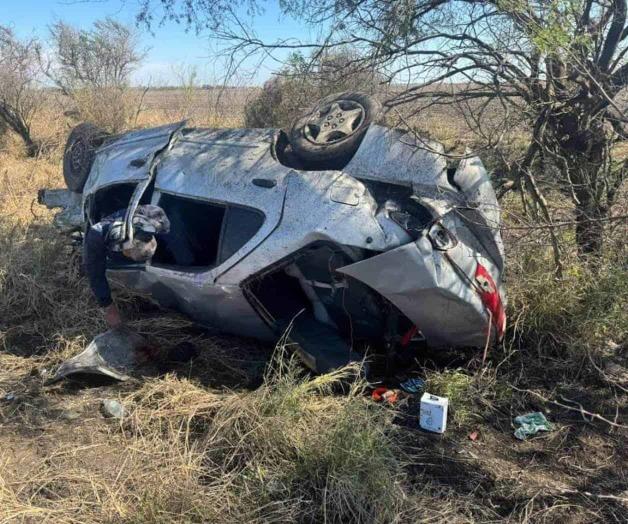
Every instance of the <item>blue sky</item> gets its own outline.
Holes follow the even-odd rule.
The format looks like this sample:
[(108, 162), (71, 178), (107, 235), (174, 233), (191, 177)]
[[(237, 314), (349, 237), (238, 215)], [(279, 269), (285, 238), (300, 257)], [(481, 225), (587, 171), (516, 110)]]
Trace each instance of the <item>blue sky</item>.
[[(186, 32), (185, 28), (169, 22), (166, 26), (154, 28), (154, 36), (141, 29), (141, 41), (143, 46), (149, 49), (145, 62), (134, 75), (134, 83), (144, 83), (159, 84), (176, 83), (176, 71), (189, 66), (196, 66), (201, 83), (220, 83), (224, 77), (224, 63), (218, 56), (220, 48), (206, 37), (198, 36), (192, 31)], [(87, 28), (97, 19), (109, 16), (128, 24), (133, 24), (137, 8), (136, 0), (0, 0), (0, 24), (11, 26), (20, 37), (35, 36), (45, 40), (48, 34), (48, 26), (59, 19), (82, 28)], [(299, 37), (303, 39), (312, 36), (312, 32), (292, 19), (281, 15), (278, 6), (278, 0), (269, 0), (263, 4), (266, 12), (253, 20), (253, 28), (260, 38), (267, 41), (283, 38)], [(276, 62), (266, 61), (259, 69), (256, 61), (248, 60), (241, 72), (240, 83), (259, 84), (269, 77), (279, 66)]]

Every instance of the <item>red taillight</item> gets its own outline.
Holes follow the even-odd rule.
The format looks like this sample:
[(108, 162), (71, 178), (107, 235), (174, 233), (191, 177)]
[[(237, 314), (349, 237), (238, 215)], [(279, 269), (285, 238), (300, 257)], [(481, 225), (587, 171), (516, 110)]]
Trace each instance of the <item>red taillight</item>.
[(475, 276), (476, 287), (484, 305), (491, 315), (492, 322), (496, 329), (498, 341), (502, 339), (504, 334), (506, 323), (506, 316), (499, 292), (492, 277), (485, 267), (478, 263), (477, 266)]

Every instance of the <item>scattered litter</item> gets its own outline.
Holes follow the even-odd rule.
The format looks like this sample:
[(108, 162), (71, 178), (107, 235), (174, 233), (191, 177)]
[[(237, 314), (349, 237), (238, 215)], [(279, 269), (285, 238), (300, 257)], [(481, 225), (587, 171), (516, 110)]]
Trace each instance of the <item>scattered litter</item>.
[(401, 383), (400, 384), (400, 388), (407, 392), (411, 394), (415, 394), (424, 389), (426, 385), (425, 381), (417, 377), (413, 377)]
[(480, 436), (478, 431), (472, 431), (468, 436), (470, 440), (475, 442), (476, 441), (479, 439), (479, 435)]
[(439, 433), (444, 433), (446, 429), (448, 406), (448, 398), (444, 397), (439, 397), (426, 392), (422, 395), (420, 403), (420, 427), (426, 430)]
[(122, 419), (126, 414), (126, 410), (122, 404), (116, 400), (107, 399), (102, 401), (101, 408), (102, 412), (105, 417), (110, 418)]
[(514, 422), (516, 426), (520, 426), (513, 432), (515, 437), (520, 440), (524, 440), (529, 436), (535, 435), (538, 431), (550, 431), (553, 429), (552, 424), (548, 421), (543, 413), (539, 412), (534, 412), (515, 417)]
[(385, 387), (380, 387), (375, 389), (372, 393), (372, 399), (378, 402), (381, 401), (385, 401), (390, 404), (394, 404), (398, 399), (398, 392), (394, 390), (391, 390)]
[(11, 401), (15, 400), (16, 396), (13, 392), (9, 392), (2, 398), (7, 401)]

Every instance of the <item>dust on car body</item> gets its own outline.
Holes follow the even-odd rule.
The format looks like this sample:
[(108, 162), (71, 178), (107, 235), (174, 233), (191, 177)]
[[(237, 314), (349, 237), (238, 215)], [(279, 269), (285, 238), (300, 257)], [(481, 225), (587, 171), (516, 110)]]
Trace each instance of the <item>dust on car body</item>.
[(502, 337), (505, 327), (503, 276), (504, 256), (500, 232), (500, 208), (488, 176), (479, 158), (464, 158), (455, 169), (449, 169), (440, 144), (376, 124), (379, 104), (363, 93), (344, 93), (322, 100), (287, 132), (274, 129), (189, 129), (184, 122), (110, 137), (91, 125), (70, 136), (64, 160), (64, 173), (69, 189), (65, 193), (41, 191), (41, 202), (64, 208), (56, 223), (67, 230), (83, 228), (124, 207), (129, 221), (139, 204), (158, 204), (170, 216), (172, 232), (186, 244), (186, 257), (162, 244), (147, 263), (126, 262), (108, 267), (109, 276), (124, 286), (150, 293), (163, 307), (176, 309), (198, 322), (227, 332), (275, 341), (290, 325), (290, 336), (306, 364), (321, 373), (362, 357), (364, 348), (384, 348), (389, 358), (410, 345), (425, 344), (432, 347), (481, 347)]

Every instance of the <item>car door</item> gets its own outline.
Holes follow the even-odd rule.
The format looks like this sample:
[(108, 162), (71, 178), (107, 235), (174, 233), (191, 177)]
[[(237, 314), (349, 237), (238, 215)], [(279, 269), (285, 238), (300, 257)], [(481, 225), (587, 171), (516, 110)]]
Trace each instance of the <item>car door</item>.
[[(204, 280), (214, 282), (217, 276), (244, 257), (270, 234), (280, 221), (286, 189), (286, 177), (292, 170), (281, 165), (271, 156), (271, 144), (275, 134), (270, 130), (211, 130), (195, 129), (183, 133), (174, 146), (160, 162), (154, 187), (157, 193), (209, 203), (231, 209), (224, 215), (225, 239), (218, 247), (216, 263), (207, 271)], [(238, 220), (242, 221), (242, 236), (237, 236)], [(262, 222), (255, 220), (255, 216), (263, 218)]]
[(163, 153), (156, 170), (152, 203), (163, 207), (171, 222), (171, 240), (158, 241), (158, 251), (144, 273), (132, 285), (148, 291), (163, 304), (183, 312), (198, 321), (226, 330), (254, 336), (271, 338), (272, 334), (248, 303), (237, 282), (217, 285), (216, 278), (242, 259), (271, 233), (280, 221), (285, 193), (285, 177), (291, 170), (280, 165), (271, 157), (270, 146), (273, 135), (267, 131), (233, 130), (184, 130), (169, 150)]

